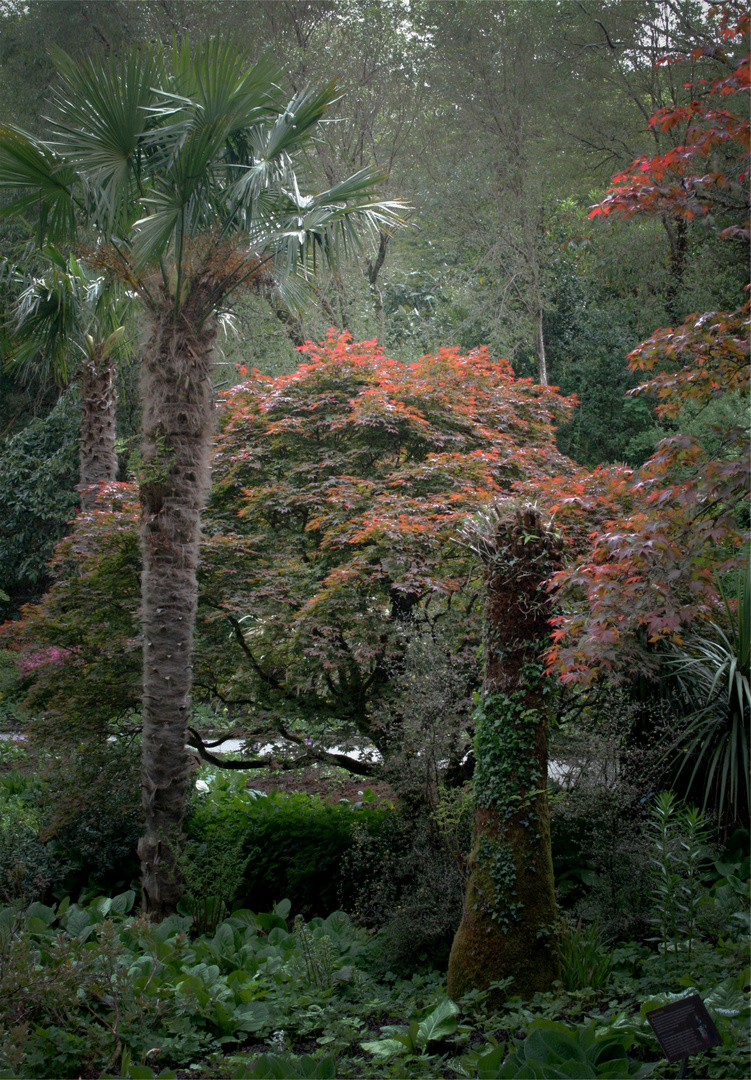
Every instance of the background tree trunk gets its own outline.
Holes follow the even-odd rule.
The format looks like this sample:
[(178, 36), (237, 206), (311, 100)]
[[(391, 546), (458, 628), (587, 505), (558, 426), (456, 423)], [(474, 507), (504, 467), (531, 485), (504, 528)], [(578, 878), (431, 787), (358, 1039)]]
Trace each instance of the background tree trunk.
[(538, 372), (538, 383), (543, 386), (548, 386), (547, 366), (544, 335), (543, 324), (543, 313), (541, 307), (537, 314), (537, 321), (535, 347), (536, 351)]
[(182, 887), (177, 863), (188, 790), (189, 760), (186, 745), (192, 675), (193, 630), (197, 603), (197, 568), (201, 510), (209, 484), (209, 456), (213, 426), (213, 397), (210, 375), (215, 327), (213, 318), (198, 332), (184, 308), (176, 323), (170, 298), (156, 313), (142, 366), (142, 469), (140, 478), (142, 556), (142, 629), (144, 638), (142, 798), (146, 831), (139, 844), (144, 910), (158, 921), (175, 910)]
[(80, 390), (82, 414), (80, 442), (80, 488), (82, 510), (94, 509), (100, 483), (116, 480), (118, 465), (115, 447), (116, 433), (116, 385), (115, 380), (116, 360), (110, 355), (103, 359), (98, 354), (92, 359), (86, 358), (81, 367)]
[[(547, 794), (547, 717), (544, 699), (544, 684), (537, 658), (548, 629), (549, 605), (542, 585), (557, 563), (560, 543), (535, 507), (526, 505), (489, 519), (490, 529), (473, 538), (473, 545), (486, 560), (487, 594), (484, 633), (484, 685), (477, 713), (474, 840), (470, 859), (470, 874), (461, 924), (454, 940), (448, 969), (448, 993), (454, 1000), (472, 988), (485, 989), (493, 982), (513, 978), (507, 993), (528, 998), (536, 992), (549, 990), (560, 971), (553, 937), (556, 915)], [(508, 995), (498, 992), (496, 1002)]]

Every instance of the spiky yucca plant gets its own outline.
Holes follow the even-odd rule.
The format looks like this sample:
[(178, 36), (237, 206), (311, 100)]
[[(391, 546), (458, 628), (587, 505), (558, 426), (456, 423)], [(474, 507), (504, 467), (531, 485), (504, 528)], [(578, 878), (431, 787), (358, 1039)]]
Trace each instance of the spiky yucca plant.
[(712, 621), (703, 632), (697, 630), (686, 635), (682, 644), (674, 647), (670, 666), (685, 694), (690, 710), (677, 747), (678, 776), (689, 770), (689, 788), (700, 786), (703, 809), (712, 808), (726, 828), (737, 825), (748, 827), (751, 789), (751, 762), (749, 758), (749, 743), (751, 736), (751, 574), (747, 571), (738, 575), (734, 599), (719, 584), (726, 615), (726, 629)]

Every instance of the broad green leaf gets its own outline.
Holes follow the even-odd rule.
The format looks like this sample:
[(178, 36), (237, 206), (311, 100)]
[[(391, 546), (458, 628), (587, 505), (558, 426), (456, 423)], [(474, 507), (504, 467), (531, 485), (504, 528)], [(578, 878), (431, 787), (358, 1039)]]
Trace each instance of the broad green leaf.
[(430, 1041), (439, 1040), (455, 1032), (457, 1025), (456, 1017), (460, 1010), (454, 1002), (447, 998), (440, 1002), (438, 1006), (420, 1022), (417, 1033), (417, 1045), (423, 1045)]
[(387, 1039), (364, 1042), (360, 1044), (363, 1050), (376, 1056), (381, 1057), (389, 1057), (397, 1053), (402, 1053), (405, 1048), (403, 1043), (394, 1038), (387, 1038)]
[(98, 897), (92, 906), (93, 908), (99, 916), (104, 917), (109, 913), (112, 905), (112, 899), (108, 897)]
[(523, 1044), (523, 1051), (526, 1061), (546, 1063), (556, 1059), (562, 1061), (570, 1059), (578, 1061), (583, 1067), (586, 1061), (585, 1053), (579, 1045), (577, 1040), (566, 1030), (549, 1030), (539, 1029), (531, 1032)]
[(488, 1053), (477, 1058), (477, 1074), (478, 1080), (494, 1080), (498, 1076), (498, 1072), (502, 1064), (507, 1051), (505, 1042), (496, 1047)]
[(236, 1029), (234, 1009), (229, 1008), (221, 999), (214, 1002), (214, 1015), (219, 1026), (225, 1032), (229, 1032)]
[(589, 1080), (598, 1076), (597, 1072), (589, 1063), (580, 1061), (579, 1059), (574, 1057), (556, 1064), (548, 1071), (546, 1068), (546, 1074), (551, 1077), (566, 1077), (572, 1080)]
[(234, 1022), (236, 1030), (252, 1033), (259, 1030), (269, 1022), (271, 1013), (267, 1005), (258, 1001), (251, 1001), (238, 1006), (235, 1011)]
[(135, 899), (135, 892), (131, 889), (112, 898), (111, 906), (111, 910), (117, 914), (124, 915), (132, 909)]
[(91, 929), (91, 918), (88, 912), (79, 908), (75, 908), (68, 913), (65, 928), (68, 934), (73, 937), (83, 937), (86, 933), (86, 931)]
[(32, 916), (28, 918), (27, 923), (28, 930), (32, 933), (37, 934), (43, 934), (47, 932), (49, 928), (49, 924), (43, 919)]
[(38, 919), (44, 922), (47, 927), (56, 921), (57, 915), (53, 909), (39, 902), (34, 902), (27, 908), (27, 915)]
[(231, 927), (226, 922), (219, 925), (214, 936), (214, 942), (220, 949), (227, 950), (234, 950), (234, 935)]

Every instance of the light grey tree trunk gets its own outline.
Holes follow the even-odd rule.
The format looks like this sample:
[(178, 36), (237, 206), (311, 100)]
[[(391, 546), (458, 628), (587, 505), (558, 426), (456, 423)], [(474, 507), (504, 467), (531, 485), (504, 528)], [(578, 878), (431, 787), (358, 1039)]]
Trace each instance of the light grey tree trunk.
[(548, 381), (545, 346), (543, 327), (543, 315), (541, 307), (537, 314), (535, 345), (538, 371), (538, 383), (543, 386), (548, 386)]

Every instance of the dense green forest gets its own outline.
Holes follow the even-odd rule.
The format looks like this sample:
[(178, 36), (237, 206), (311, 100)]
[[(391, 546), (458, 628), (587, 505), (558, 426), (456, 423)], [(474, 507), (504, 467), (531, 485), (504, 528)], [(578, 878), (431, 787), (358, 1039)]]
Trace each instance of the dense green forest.
[[(0, 1077), (671, 1077), (748, 1076), (750, 996), (751, 576), (749, 572), (749, 15), (741, 0), (158, 0), (4, 0), (0, 23)], [(703, 1040), (672, 1052), (656, 1036), (660, 1006), (697, 1011)]]

